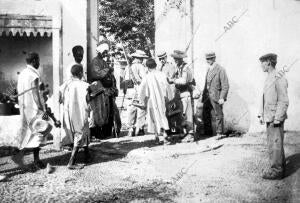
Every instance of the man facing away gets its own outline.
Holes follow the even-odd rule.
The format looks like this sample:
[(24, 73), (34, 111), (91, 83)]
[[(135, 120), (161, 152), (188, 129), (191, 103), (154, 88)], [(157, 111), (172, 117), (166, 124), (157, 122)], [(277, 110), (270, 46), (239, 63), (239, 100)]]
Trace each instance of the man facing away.
[(140, 103), (146, 105), (147, 111), (147, 116), (148, 132), (155, 133), (155, 140), (158, 145), (159, 141), (159, 135), (163, 135), (165, 143), (170, 143), (166, 139), (167, 137), (166, 130), (170, 130), (169, 129), (168, 121), (166, 117), (166, 102), (171, 99), (169, 94), (168, 96), (168, 89), (170, 88), (166, 78), (165, 74), (160, 71), (156, 70), (157, 65), (154, 59), (151, 58), (147, 60), (146, 65), (149, 71), (147, 75), (143, 79), (140, 86), (140, 90), (139, 97), (142, 102)]
[(46, 135), (39, 133), (34, 132), (33, 126), (31, 125), (36, 116), (45, 110), (39, 90), (40, 74), (39, 76), (38, 70), (40, 63), (40, 59), (38, 54), (33, 52), (28, 54), (26, 58), (27, 66), (19, 75), (17, 88), (20, 95), (18, 99), (20, 109), (21, 123), (21, 127), (17, 139), (19, 146), (20, 152), (12, 157), (12, 160), (22, 167), (24, 165), (23, 161), (24, 151), (26, 149), (32, 149), (34, 157), (34, 168), (41, 169), (45, 168), (45, 164), (40, 160), (39, 155), (40, 147), (46, 143)]
[[(223, 104), (225, 103), (229, 89), (229, 84), (227, 76), (225, 69), (216, 63), (216, 56), (214, 52), (210, 52), (205, 55), (206, 56), (206, 60), (209, 66), (208, 70), (206, 74), (205, 86), (204, 87), (202, 100), (203, 104), (204, 112), (203, 118), (205, 131), (206, 134), (211, 134), (211, 130), (213, 135), (216, 133), (217, 134), (216, 139), (221, 139), (225, 137), (223, 134), (224, 132), (224, 123)], [(210, 128), (213, 127), (213, 129)]]
[(63, 85), (64, 87), (60, 95), (60, 100), (63, 106), (63, 119), (64, 126), (63, 126), (67, 136), (62, 137), (62, 145), (65, 145), (73, 143), (74, 145), (70, 159), (68, 165), (68, 169), (78, 169), (83, 167), (79, 165), (75, 165), (76, 157), (78, 153), (79, 148), (83, 146), (85, 153), (85, 162), (88, 162), (90, 158), (88, 147), (89, 143), (89, 133), (90, 135), (88, 118), (90, 112), (90, 108), (86, 100), (87, 91), (89, 84), (81, 80), (83, 76), (83, 69), (82, 65), (74, 64), (71, 69), (72, 76), (71, 81), (68, 81), (67, 84)]
[[(60, 92), (61, 90), (62, 92), (66, 85), (71, 82), (73, 77), (71, 71), (73, 65), (82, 65), (81, 63), (83, 59), (84, 51), (83, 47), (79, 45), (77, 45), (72, 48), (72, 52), (74, 59), (66, 68), (64, 74), (66, 77), (64, 82), (60, 87)], [(64, 140), (68, 138), (72, 138), (71, 140), (73, 140), (74, 139), (69, 135), (68, 135), (64, 127), (65, 123), (63, 122), (63, 127), (60, 129), (61, 133), (61, 139)], [(74, 147), (73, 146), (73, 141), (68, 141), (68, 143), (71, 145), (65, 145), (66, 149)], [(62, 121), (64, 121), (63, 114), (60, 114), (60, 120)], [(83, 75), (82, 80), (86, 81)], [(63, 105), (60, 105), (60, 108), (63, 108)], [(65, 110), (61, 109), (59, 110), (62, 112)], [(66, 144), (66, 141), (64, 141), (65, 142)]]
[[(143, 60), (148, 57), (144, 51), (140, 50), (136, 50), (136, 52), (130, 55), (134, 58), (134, 59), (131, 66), (128, 68), (126, 76), (127, 75), (133, 81), (135, 90), (135, 94), (133, 97), (133, 103), (135, 102), (139, 102), (139, 87), (141, 83), (143, 78), (145, 77), (147, 73), (147, 69), (146, 68), (143, 64)], [(145, 134), (144, 130), (144, 126), (146, 121), (146, 111), (137, 107), (131, 104), (128, 108), (128, 121), (129, 127), (128, 136), (140, 135), (144, 135)]]
[(190, 142), (194, 141), (193, 117), (193, 112), (191, 98), (192, 97), (191, 92), (192, 87), (191, 84), (193, 81), (193, 75), (192, 70), (188, 67), (186, 62), (182, 59), (187, 57), (187, 56), (185, 52), (177, 50), (174, 50), (174, 51), (171, 55), (174, 59), (176, 66), (176, 74), (174, 79), (169, 79), (169, 83), (174, 83), (176, 88), (177, 93), (181, 96), (180, 97), (183, 107), (184, 124), (185, 132), (185, 138), (181, 141), (184, 142)]
[(263, 176), (264, 179), (279, 179), (284, 178), (285, 172), (285, 158), (283, 145), (284, 135), (284, 122), (287, 117), (287, 111), (289, 103), (288, 95), (287, 91), (288, 85), (286, 78), (282, 75), (277, 74), (275, 67), (277, 63), (277, 55), (272, 53), (261, 56), (259, 59), (261, 63), (262, 70), (268, 74), (264, 84), (263, 97), (261, 98), (261, 102), (260, 111), (258, 117), (261, 124), (266, 123), (267, 135), (267, 141), (269, 156), (270, 168), (264, 171)]

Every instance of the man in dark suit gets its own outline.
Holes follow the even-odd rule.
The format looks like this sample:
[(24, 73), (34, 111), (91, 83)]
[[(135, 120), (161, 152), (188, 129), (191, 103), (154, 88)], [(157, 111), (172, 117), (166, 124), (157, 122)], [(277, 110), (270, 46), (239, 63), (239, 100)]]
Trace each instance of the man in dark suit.
[(227, 75), (225, 69), (216, 63), (216, 56), (214, 52), (206, 53), (206, 58), (208, 65), (209, 63), (209, 68), (206, 75), (205, 87), (204, 88), (202, 101), (204, 106), (203, 117), (205, 132), (205, 134), (210, 134), (217, 135), (215, 139), (221, 139), (225, 137), (223, 134), (224, 132), (224, 122), (223, 105), (226, 100), (229, 89), (229, 85)]
[(261, 102), (260, 111), (258, 117), (261, 124), (266, 123), (267, 131), (267, 141), (270, 163), (270, 167), (263, 174), (263, 179), (280, 179), (284, 177), (285, 169), (285, 158), (283, 145), (284, 135), (284, 122), (287, 117), (287, 110), (289, 103), (288, 95), (287, 90), (288, 84), (286, 78), (282, 75), (278, 74), (275, 68), (277, 61), (277, 55), (272, 53), (263, 56), (259, 58), (263, 71), (268, 73), (265, 83), (264, 88), (263, 95), (261, 98)]

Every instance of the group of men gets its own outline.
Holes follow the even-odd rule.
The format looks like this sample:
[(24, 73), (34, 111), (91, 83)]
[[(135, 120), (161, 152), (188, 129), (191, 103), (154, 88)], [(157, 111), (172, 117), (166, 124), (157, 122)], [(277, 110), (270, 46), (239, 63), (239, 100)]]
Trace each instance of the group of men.
[[(162, 130), (164, 135), (164, 142), (169, 144), (169, 135), (178, 125), (184, 134), (182, 142), (191, 142), (195, 140), (194, 123), (194, 113), (193, 100), (200, 98), (200, 92), (197, 92), (195, 86), (196, 86), (191, 67), (184, 60), (187, 56), (185, 52), (176, 49), (170, 56), (174, 59), (175, 65), (168, 62), (166, 52), (157, 53), (157, 57), (161, 64), (158, 68), (154, 59), (150, 59), (143, 63), (148, 57), (143, 51), (137, 50), (132, 56), (134, 59), (133, 64), (128, 70), (129, 79), (132, 80), (135, 86), (135, 95), (132, 104), (129, 109), (129, 136), (140, 135), (144, 134), (145, 119), (147, 114), (148, 128), (154, 123), (157, 125), (165, 123), (166, 116), (168, 121)], [(215, 53), (211, 52), (205, 56), (209, 66), (206, 77), (205, 87), (203, 93), (202, 101), (206, 110), (206, 116), (204, 120), (206, 128), (206, 134), (212, 134), (211, 126), (213, 126), (211, 121), (216, 120), (216, 129), (217, 139), (224, 137), (224, 126), (222, 106), (226, 100), (229, 88), (228, 80), (225, 69), (216, 63), (216, 57)], [(172, 119), (172, 117), (177, 115), (171, 113), (170, 105), (173, 105), (173, 110), (180, 110), (183, 116)], [(159, 112), (161, 116), (158, 120), (152, 115), (151, 111)], [(146, 62), (154, 64), (155, 68), (149, 67)], [(162, 78), (158, 72), (162, 72), (165, 78)], [(160, 102), (154, 102), (153, 100), (158, 98)], [(153, 86), (154, 91), (148, 86)], [(150, 93), (155, 94), (155, 99)], [(147, 105), (145, 98), (149, 100)]]
[[(134, 60), (127, 70), (125, 80), (132, 81), (135, 92), (128, 110), (129, 136), (145, 134), (144, 125), (148, 126), (147, 131), (155, 134), (155, 142), (169, 144), (173, 128), (179, 127), (183, 134), (182, 142), (190, 142), (195, 140), (193, 99), (200, 97), (200, 93), (196, 93), (193, 73), (190, 67), (184, 60), (187, 56), (185, 52), (176, 50), (171, 54), (176, 65), (167, 62), (167, 53), (163, 52), (156, 55), (161, 64), (158, 68), (156, 61), (148, 56), (141, 49), (130, 55)], [(84, 147), (85, 161), (89, 162), (91, 158), (88, 148), (90, 135), (97, 137), (100, 135), (111, 134), (113, 129), (120, 131), (116, 126), (116, 121), (120, 122), (115, 102), (115, 98), (118, 94), (113, 66), (110, 65), (108, 58), (109, 44), (105, 42), (97, 46), (97, 55), (87, 69), (87, 82), (85, 78), (81, 62), (84, 54), (82, 46), (76, 46), (72, 49), (75, 62), (66, 68), (69, 75), (60, 88), (60, 96), (62, 129), (61, 138), (62, 145), (72, 145), (72, 152), (68, 166), (70, 170), (84, 167), (75, 163), (79, 148)], [(34, 155), (34, 166), (39, 169), (46, 166), (39, 160), (39, 151), (51, 129), (50, 124), (39, 116), (46, 110), (39, 92), (40, 77), (38, 72), (39, 64), (39, 57), (37, 53), (29, 53), (26, 59), (27, 67), (19, 74), (18, 87), (20, 112), (22, 120), (22, 126), (18, 136), (20, 152), (12, 157), (15, 162), (22, 165), (23, 151), (27, 148), (33, 149)], [(268, 54), (260, 57), (263, 70), (268, 73), (263, 96), (261, 110), (259, 117), (262, 124), (266, 121), (271, 167), (264, 173), (263, 177), (269, 179), (276, 179), (284, 176), (285, 164), (283, 146), (283, 128), (288, 105), (287, 82), (285, 78), (276, 74), (275, 68), (277, 61), (277, 54)], [(205, 134), (216, 134), (217, 139), (224, 138), (224, 122), (223, 105), (226, 100), (229, 89), (228, 79), (225, 69), (216, 62), (216, 56), (214, 52), (208, 52), (205, 57), (209, 67), (206, 74), (205, 84), (201, 99), (204, 109), (202, 118), (205, 128)], [(178, 111), (181, 116), (180, 124), (172, 121), (172, 116), (177, 115)], [(173, 115), (171, 110), (175, 110)]]

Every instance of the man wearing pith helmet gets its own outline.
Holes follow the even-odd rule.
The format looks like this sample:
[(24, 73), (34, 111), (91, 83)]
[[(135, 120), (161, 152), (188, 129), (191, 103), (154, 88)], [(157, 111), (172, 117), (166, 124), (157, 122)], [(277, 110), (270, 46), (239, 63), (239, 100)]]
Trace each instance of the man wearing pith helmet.
[[(221, 139), (225, 137), (224, 132), (224, 123), (223, 104), (225, 103), (229, 89), (229, 84), (226, 72), (224, 68), (219, 65), (216, 61), (216, 56), (214, 52), (209, 52), (204, 55), (209, 66), (206, 75), (205, 83), (202, 100), (204, 110), (203, 114), (203, 119), (204, 123), (205, 133), (208, 134), (212, 133), (213, 135), (217, 134), (216, 139)], [(214, 122), (211, 121), (216, 121)]]
[(175, 84), (176, 90), (180, 95), (183, 107), (183, 113), (185, 121), (184, 122), (185, 134), (185, 138), (181, 141), (184, 142), (190, 142), (194, 141), (193, 117), (193, 112), (191, 98), (191, 91), (193, 79), (193, 74), (191, 69), (183, 59), (187, 57), (186, 53), (182, 51), (178, 50), (174, 50), (174, 51), (171, 55), (174, 59), (176, 66), (176, 71), (175, 78), (168, 81)]
[(284, 123), (287, 116), (287, 110), (289, 103), (288, 95), (287, 90), (288, 84), (286, 78), (282, 75), (277, 74), (275, 67), (277, 63), (277, 55), (272, 53), (264, 55), (259, 58), (263, 72), (267, 72), (267, 77), (264, 84), (263, 96), (260, 99), (261, 103), (260, 110), (258, 117), (260, 122), (262, 125), (266, 123), (267, 135), (267, 141), (269, 156), (270, 167), (264, 171), (263, 176), (264, 179), (280, 179), (284, 177), (285, 173), (285, 158), (283, 145), (284, 133)]

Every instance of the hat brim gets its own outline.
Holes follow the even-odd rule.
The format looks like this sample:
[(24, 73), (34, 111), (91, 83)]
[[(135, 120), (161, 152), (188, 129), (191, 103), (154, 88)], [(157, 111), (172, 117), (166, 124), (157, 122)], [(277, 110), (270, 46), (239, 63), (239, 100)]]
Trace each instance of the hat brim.
[(141, 55), (135, 54), (131, 54), (131, 57), (140, 58), (150, 58), (146, 55)]
[(171, 57), (176, 58), (186, 58), (188, 56), (186, 54), (182, 55), (175, 54), (171, 54)]

